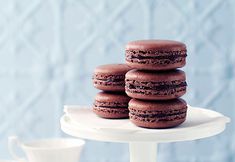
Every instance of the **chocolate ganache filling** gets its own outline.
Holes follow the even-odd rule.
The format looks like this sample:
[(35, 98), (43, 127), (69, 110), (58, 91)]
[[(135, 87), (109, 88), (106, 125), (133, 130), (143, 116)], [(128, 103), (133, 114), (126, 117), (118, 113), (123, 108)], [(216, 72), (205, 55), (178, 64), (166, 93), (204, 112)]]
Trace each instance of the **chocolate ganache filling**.
[(97, 80), (107, 82), (122, 82), (123, 81), (124, 83), (124, 79), (108, 78), (104, 79), (105, 78), (99, 79), (99, 78), (95, 80)]
[(130, 50), (126, 50), (126, 54), (127, 54), (126, 56), (127, 60), (136, 59), (142, 60), (145, 59), (165, 59), (173, 61), (178, 58), (182, 57), (183, 58), (187, 56), (186, 51), (140, 51)]
[(128, 106), (128, 102), (126, 103), (112, 102), (113, 103), (107, 102), (105, 102), (95, 101), (94, 105), (95, 107), (108, 108), (127, 108)]
[(186, 55), (174, 55), (160, 56), (145, 56), (139, 55), (135, 56), (131, 55), (132, 56), (127, 56), (127, 59), (131, 60), (129, 59), (137, 59), (141, 60), (146, 59), (165, 59), (173, 61), (178, 58), (182, 57), (186, 57)]
[(170, 116), (174, 116), (181, 115), (186, 113), (186, 108), (185, 110), (181, 110), (176, 113), (167, 114), (167, 113), (152, 114), (139, 114), (131, 112), (129, 113), (131, 114), (139, 117), (146, 118), (161, 118)]
[(94, 75), (92, 79), (94, 80), (94, 79), (99, 81), (108, 82), (124, 82), (125, 76), (123, 75), (112, 75), (106, 76), (102, 75), (104, 76), (100, 75), (102, 76), (98, 75)]
[(150, 86), (148, 85), (144, 85), (127, 82), (128, 83), (126, 85), (128, 89), (135, 89), (150, 90), (154, 90), (159, 91), (163, 90), (174, 89), (182, 87), (186, 87), (187, 85), (186, 81), (183, 81), (178, 84), (159, 84)]

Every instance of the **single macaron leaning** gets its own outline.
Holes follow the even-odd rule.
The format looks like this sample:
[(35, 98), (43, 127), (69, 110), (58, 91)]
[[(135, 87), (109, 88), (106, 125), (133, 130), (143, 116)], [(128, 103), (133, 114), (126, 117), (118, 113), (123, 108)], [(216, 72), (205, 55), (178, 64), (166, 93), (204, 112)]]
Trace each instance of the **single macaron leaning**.
[(99, 116), (103, 118), (112, 119), (128, 118), (129, 117), (128, 102), (129, 102), (131, 98), (129, 97), (124, 93), (113, 93), (105, 92), (101, 92), (96, 95), (95, 100), (93, 106), (93, 112)]
[(129, 103), (129, 114), (131, 122), (140, 127), (149, 128), (153, 128), (151, 129), (158, 128), (169, 128), (177, 126), (184, 122), (186, 119), (187, 110), (187, 106), (186, 102), (182, 99), (178, 99), (163, 101), (148, 101), (133, 99), (131, 99)]
[(106, 91), (124, 91), (125, 89), (125, 75), (128, 71), (132, 69), (132, 68), (125, 64), (109, 64), (105, 65), (102, 65), (97, 67), (94, 72), (92, 79), (93, 79), (93, 85), (98, 89)]
[(125, 86), (125, 91), (127, 95), (133, 98), (139, 99), (150, 100), (166, 100), (178, 98), (185, 94), (187, 85), (186, 81), (186, 77), (184, 72), (180, 70), (160, 71), (146, 71), (136, 70), (132, 70), (126, 73)]
[(136, 40), (138, 41), (133, 41), (128, 43), (125, 50), (126, 56), (126, 64), (136, 69), (149, 70), (166, 70), (178, 68), (183, 67), (186, 63), (187, 50), (185, 44), (177, 41), (167, 40)]

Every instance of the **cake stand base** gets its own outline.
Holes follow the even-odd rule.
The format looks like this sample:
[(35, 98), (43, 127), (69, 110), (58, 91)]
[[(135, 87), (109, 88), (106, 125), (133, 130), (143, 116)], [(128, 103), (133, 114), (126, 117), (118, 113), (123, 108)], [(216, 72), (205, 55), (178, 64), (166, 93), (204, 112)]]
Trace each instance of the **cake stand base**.
[(157, 144), (153, 142), (133, 142), (129, 143), (130, 158), (130, 162), (156, 162), (157, 156)]

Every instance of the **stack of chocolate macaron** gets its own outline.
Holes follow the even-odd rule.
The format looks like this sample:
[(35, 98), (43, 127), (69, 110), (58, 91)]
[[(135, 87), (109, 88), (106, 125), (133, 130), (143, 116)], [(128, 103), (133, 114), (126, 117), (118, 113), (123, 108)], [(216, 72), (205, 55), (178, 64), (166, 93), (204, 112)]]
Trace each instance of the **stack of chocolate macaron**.
[(101, 92), (100, 92), (96, 95), (95, 100), (93, 106), (93, 111), (99, 116), (103, 118), (113, 119), (128, 118), (129, 116), (128, 104), (131, 98), (126, 95), (125, 90), (125, 74), (131, 69), (128, 65), (124, 64), (108, 64), (106, 65), (102, 65), (97, 67), (94, 72), (93, 77), (93, 85), (98, 89), (103, 91)]
[(137, 41), (129, 42), (126, 46), (126, 64), (134, 69), (127, 72), (125, 79), (125, 90), (128, 96), (132, 97), (129, 103), (129, 116), (131, 121), (138, 126), (148, 128), (168, 128), (177, 126), (184, 122), (186, 118), (187, 109), (187, 105), (184, 100), (179, 98), (186, 93), (186, 79), (185, 74), (182, 70), (176, 69), (185, 66), (187, 53), (185, 44), (176, 41), (162, 40), (143, 40), (141, 41)]
[(103, 91), (96, 95), (93, 107), (93, 111), (100, 117), (112, 119), (126, 118), (130, 118), (131, 122), (140, 127), (151, 128), (168, 128), (177, 126), (184, 122), (186, 118), (187, 108), (186, 102), (182, 99), (179, 98), (186, 93), (186, 79), (185, 74), (182, 70), (176, 69), (185, 66), (187, 53), (185, 44), (176, 41), (164, 40), (142, 40), (130, 42), (126, 45), (126, 64), (113, 64), (103, 65), (96, 68), (93, 77), (93, 83), (96, 88)]

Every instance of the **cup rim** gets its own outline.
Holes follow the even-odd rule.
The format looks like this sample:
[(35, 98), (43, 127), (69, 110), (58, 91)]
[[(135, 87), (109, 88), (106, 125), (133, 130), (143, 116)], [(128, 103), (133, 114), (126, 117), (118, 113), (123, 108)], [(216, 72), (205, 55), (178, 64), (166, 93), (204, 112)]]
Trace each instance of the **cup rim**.
[[(76, 148), (83, 147), (85, 144), (86, 143), (85, 140), (81, 139), (71, 138), (44, 138), (46, 139), (41, 139), (29, 141), (30, 142), (25, 142), (22, 144), (22, 148), (30, 149), (35, 150), (58, 150), (63, 149)], [(42, 142), (51, 142), (54, 141), (68, 141), (73, 142), (73, 144), (65, 146), (51, 147), (44, 147), (32, 146), (32, 145)]]

